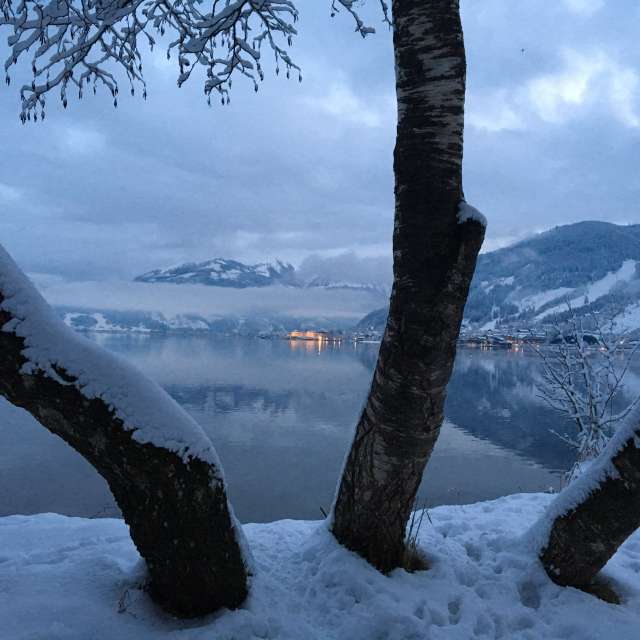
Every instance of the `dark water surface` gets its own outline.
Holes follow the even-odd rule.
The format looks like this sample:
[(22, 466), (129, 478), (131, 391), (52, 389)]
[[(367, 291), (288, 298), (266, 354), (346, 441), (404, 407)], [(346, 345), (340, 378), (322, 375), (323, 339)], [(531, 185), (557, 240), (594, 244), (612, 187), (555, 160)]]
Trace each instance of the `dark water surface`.
[[(317, 518), (330, 506), (339, 472), (367, 391), (377, 353), (378, 344), (347, 344), (319, 350), (314, 343), (190, 336), (142, 336), (94, 334), (91, 338), (125, 357), (157, 381), (200, 422), (213, 441), (222, 460), (235, 510), (242, 521), (266, 521), (283, 518)], [(425, 475), (418, 499), (429, 505), (473, 502), (519, 491), (539, 491), (558, 486), (561, 472), (571, 465), (571, 451), (549, 432), (549, 428), (563, 429), (557, 416), (538, 399), (535, 384), (540, 372), (535, 356), (521, 353), (460, 350), (446, 408), (447, 419)], [(0, 399), (0, 515), (50, 511), (79, 516), (118, 515), (107, 485), (88, 464), (66, 444), (39, 426), (29, 415)]]

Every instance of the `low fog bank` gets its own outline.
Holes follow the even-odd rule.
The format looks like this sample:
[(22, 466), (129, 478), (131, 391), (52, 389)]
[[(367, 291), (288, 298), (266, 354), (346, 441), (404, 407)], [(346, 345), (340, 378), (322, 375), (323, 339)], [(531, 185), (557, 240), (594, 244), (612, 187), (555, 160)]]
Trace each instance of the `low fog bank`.
[(73, 282), (45, 281), (35, 278), (42, 294), (52, 306), (91, 310), (102, 310), (159, 313), (168, 318), (188, 314), (206, 317), (247, 316), (276, 316), (340, 318), (358, 320), (368, 312), (383, 305), (386, 301), (383, 295), (365, 290), (343, 290), (314, 288), (308, 289), (277, 286), (260, 288), (235, 289), (197, 285), (182, 285), (130, 282)]

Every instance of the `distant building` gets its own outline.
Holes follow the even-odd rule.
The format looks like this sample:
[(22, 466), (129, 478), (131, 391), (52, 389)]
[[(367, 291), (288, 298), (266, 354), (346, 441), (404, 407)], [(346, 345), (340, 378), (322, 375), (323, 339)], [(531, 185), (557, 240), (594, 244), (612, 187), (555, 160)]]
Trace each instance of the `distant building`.
[(315, 331), (309, 330), (305, 331), (299, 330), (291, 331), (288, 335), (288, 340), (300, 340), (322, 342), (340, 342), (343, 338), (340, 336), (336, 336), (325, 331)]

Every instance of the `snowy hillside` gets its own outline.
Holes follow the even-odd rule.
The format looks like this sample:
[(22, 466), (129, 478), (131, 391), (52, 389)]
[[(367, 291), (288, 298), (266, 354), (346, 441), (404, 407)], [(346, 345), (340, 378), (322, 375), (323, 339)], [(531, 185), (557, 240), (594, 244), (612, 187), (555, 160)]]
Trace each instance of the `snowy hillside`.
[(510, 247), (481, 255), (466, 309), (466, 320), (472, 327), (488, 329), (501, 324), (517, 323), (532, 325), (547, 321), (554, 315), (566, 312), (568, 302), (580, 313), (595, 311), (613, 313), (629, 309), (640, 301), (640, 225), (621, 226), (602, 222), (583, 222), (556, 228)]
[[(515, 245), (480, 255), (465, 312), (466, 327), (476, 330), (488, 330), (507, 325), (533, 326), (547, 323), (555, 316), (562, 317), (567, 311), (567, 302), (579, 314), (597, 312), (617, 317), (618, 324), (629, 330), (640, 329), (640, 225), (621, 226), (602, 222), (583, 222), (555, 228)], [(357, 326), (361, 329), (382, 329), (386, 320), (386, 308), (381, 308), (365, 316)]]

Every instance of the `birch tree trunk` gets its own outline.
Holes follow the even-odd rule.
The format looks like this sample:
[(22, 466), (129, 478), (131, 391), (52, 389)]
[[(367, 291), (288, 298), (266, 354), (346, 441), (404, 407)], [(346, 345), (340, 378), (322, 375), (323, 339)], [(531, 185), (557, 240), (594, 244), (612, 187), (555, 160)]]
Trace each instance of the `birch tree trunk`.
[(580, 476), (559, 495), (550, 508), (552, 520), (541, 546), (540, 559), (550, 578), (559, 585), (581, 588), (588, 587), (594, 578), (625, 540), (640, 527), (640, 411), (636, 410), (622, 430), (614, 436), (607, 447), (584, 476)]
[(458, 0), (393, 0), (393, 11), (398, 111), (397, 139), (394, 157), (395, 183), (394, 281), (387, 324), (366, 406), (361, 416), (341, 480), (333, 512), (332, 530), (338, 541), (358, 553), (383, 572), (400, 566), (404, 551), (405, 529), (427, 461), (435, 444), (443, 418), (444, 401), (455, 358), (457, 340), (469, 288), (484, 235), (484, 223), (478, 218), (459, 217), (460, 207), (463, 202), (462, 169), (466, 62)]
[[(52, 376), (29, 365), (26, 355), (30, 346), (18, 329), (31, 308), (52, 322), (42, 330), (51, 336), (54, 350), (67, 338), (78, 340), (53, 314), (0, 246), (0, 394), (13, 404), (25, 409), (47, 429), (63, 439), (91, 463), (107, 481), (129, 527), (133, 541), (148, 567), (150, 594), (165, 610), (182, 617), (193, 617), (210, 613), (222, 607), (238, 607), (247, 596), (247, 571), (239, 541), (242, 534), (237, 528), (228, 504), (221, 472), (214, 464), (198, 457), (185, 457), (167, 447), (141, 442), (103, 399), (84, 393), (77, 379), (60, 365), (54, 365)], [(100, 365), (107, 370), (117, 366), (131, 374), (130, 366), (96, 349)], [(164, 392), (149, 381), (153, 397)], [(15, 305), (16, 291), (24, 297)], [(22, 300), (34, 301), (33, 305), (23, 304)], [(176, 406), (177, 417), (183, 416)]]

